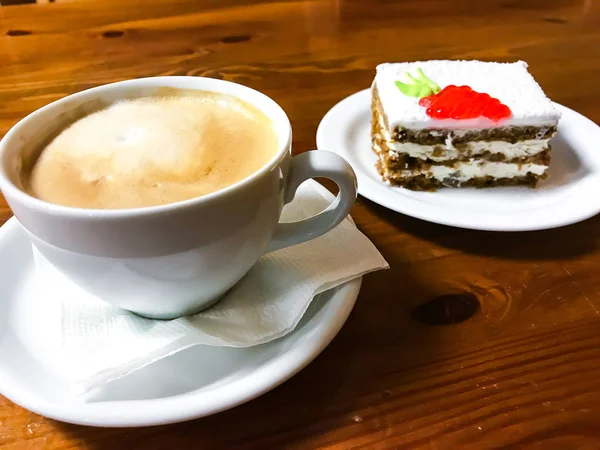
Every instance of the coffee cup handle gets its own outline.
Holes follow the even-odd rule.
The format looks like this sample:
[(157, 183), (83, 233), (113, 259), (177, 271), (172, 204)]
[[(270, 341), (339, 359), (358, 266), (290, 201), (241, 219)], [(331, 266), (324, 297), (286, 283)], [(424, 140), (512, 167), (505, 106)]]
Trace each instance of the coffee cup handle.
[(330, 179), (338, 185), (339, 192), (336, 198), (325, 210), (314, 216), (300, 221), (287, 223), (279, 223), (274, 232), (268, 251), (272, 251), (298, 244), (318, 237), (328, 232), (344, 220), (348, 214), (356, 199), (357, 193), (357, 181), (354, 171), (347, 161), (335, 153), (319, 150), (315, 150), (302, 153), (292, 158), (288, 176), (287, 184), (284, 190), (284, 204), (290, 203), (293, 199), (298, 188), (304, 181), (312, 178), (321, 177)]

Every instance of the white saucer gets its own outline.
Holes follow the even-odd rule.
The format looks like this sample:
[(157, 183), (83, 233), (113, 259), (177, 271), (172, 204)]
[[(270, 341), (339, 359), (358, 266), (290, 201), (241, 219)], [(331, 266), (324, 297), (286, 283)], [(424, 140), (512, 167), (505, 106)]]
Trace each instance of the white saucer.
[(299, 325), (293, 332), (276, 341), (246, 349), (198, 346), (180, 352), (105, 386), (86, 402), (73, 395), (58, 366), (59, 330), (50, 327), (52, 314), (58, 317), (58, 305), (32, 294), (35, 274), (28, 236), (14, 217), (0, 228), (0, 261), (4, 262), (0, 274), (0, 393), (22, 407), (44, 416), (66, 422), (96, 426), (124, 427), (158, 425), (195, 419), (231, 408), (261, 395), (287, 380), (307, 365), (330, 343), (347, 319), (354, 305), (360, 289), (362, 278), (356, 279), (315, 298)]
[(580, 114), (561, 105), (555, 104), (563, 114), (558, 128), (559, 132), (552, 142), (552, 161), (549, 171), (549, 177), (541, 182), (536, 189), (517, 187), (442, 189), (436, 192), (416, 192), (398, 187), (390, 187), (383, 182), (375, 168), (376, 157), (370, 148), (371, 96), (368, 88), (346, 98), (332, 108), (321, 121), (317, 133), (317, 148), (338, 153), (348, 160), (358, 176), (358, 190), (361, 195), (385, 207), (410, 216), (436, 223), (471, 229), (499, 231), (520, 231), (546, 229), (567, 225), (586, 219), (600, 212), (600, 151), (600, 127)]

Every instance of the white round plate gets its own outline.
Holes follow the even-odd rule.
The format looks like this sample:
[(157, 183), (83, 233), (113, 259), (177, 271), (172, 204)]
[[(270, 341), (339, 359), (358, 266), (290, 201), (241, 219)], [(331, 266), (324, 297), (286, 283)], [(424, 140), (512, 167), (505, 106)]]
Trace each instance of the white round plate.
[(317, 145), (319, 149), (335, 152), (347, 159), (356, 172), (358, 180), (358, 190), (361, 195), (389, 209), (427, 221), (463, 228), (496, 231), (521, 231), (553, 228), (581, 221), (597, 214), (600, 210), (600, 127), (582, 115), (559, 104), (554, 104), (562, 113), (557, 135), (552, 140), (552, 159), (547, 178), (539, 183), (537, 188), (517, 187), (442, 189), (435, 192), (417, 192), (398, 187), (392, 187), (383, 182), (375, 167), (376, 157), (371, 148), (370, 130), (371, 122), (371, 101), (370, 90), (366, 89), (348, 97), (333, 107), (322, 119), (317, 132)]
[(57, 367), (59, 332), (48, 325), (58, 316), (57, 305), (31, 294), (35, 274), (29, 240), (19, 223), (13, 217), (0, 228), (0, 313), (0, 393), (22, 407), (47, 417), (66, 422), (93, 426), (116, 427), (146, 426), (180, 422), (205, 416), (234, 407), (261, 395), (287, 380), (307, 365), (330, 343), (347, 319), (355, 303), (361, 284), (360, 278), (319, 295), (314, 300), (297, 328), (285, 337), (266, 344), (244, 349), (218, 347), (196, 346), (159, 361), (105, 386), (85, 401), (73, 394)]

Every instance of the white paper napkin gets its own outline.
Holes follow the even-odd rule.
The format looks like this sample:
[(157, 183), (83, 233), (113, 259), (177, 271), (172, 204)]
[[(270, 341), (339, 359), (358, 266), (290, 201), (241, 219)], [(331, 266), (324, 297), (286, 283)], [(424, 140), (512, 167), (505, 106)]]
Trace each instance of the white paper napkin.
[[(151, 363), (194, 345), (246, 347), (265, 343), (283, 336), (292, 331), (301, 319), (314, 296), (369, 272), (390, 267), (372, 244), (347, 218), (337, 227), (325, 235), (311, 241), (264, 255), (244, 278), (216, 305), (196, 315), (170, 321), (162, 321), (146, 319), (107, 304), (76, 287), (53, 268), (34, 250), (37, 271), (45, 292), (55, 292), (62, 305), (61, 326), (65, 372), (77, 392), (83, 393), (126, 375)], [(312, 216), (325, 208), (329, 202), (320, 194), (313, 180), (301, 185), (293, 202), (284, 208), (282, 221), (293, 221)]]

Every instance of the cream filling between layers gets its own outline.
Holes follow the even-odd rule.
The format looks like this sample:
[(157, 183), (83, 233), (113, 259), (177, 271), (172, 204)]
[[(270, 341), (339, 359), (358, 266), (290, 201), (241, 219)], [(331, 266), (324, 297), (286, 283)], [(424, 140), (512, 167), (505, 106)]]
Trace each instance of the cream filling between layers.
[(542, 175), (546, 171), (547, 166), (535, 164), (523, 164), (521, 165), (510, 163), (486, 162), (488, 163), (466, 163), (460, 164), (455, 167), (441, 166), (431, 166), (428, 170), (389, 172), (386, 168), (385, 173), (386, 178), (409, 178), (421, 175), (425, 175), (443, 181), (447, 179), (455, 180), (461, 182), (467, 181), (471, 179), (489, 176), (497, 179), (522, 177), (530, 173), (537, 175)]
[(530, 173), (537, 175), (541, 175), (546, 171), (547, 166), (535, 164), (521, 164), (493, 162), (485, 162), (483, 163), (464, 163), (460, 164), (455, 167), (439, 166), (431, 166), (428, 172), (432, 177), (442, 181), (449, 178), (461, 182), (474, 178), (484, 177), (489, 176), (495, 178), (512, 178), (524, 176)]

